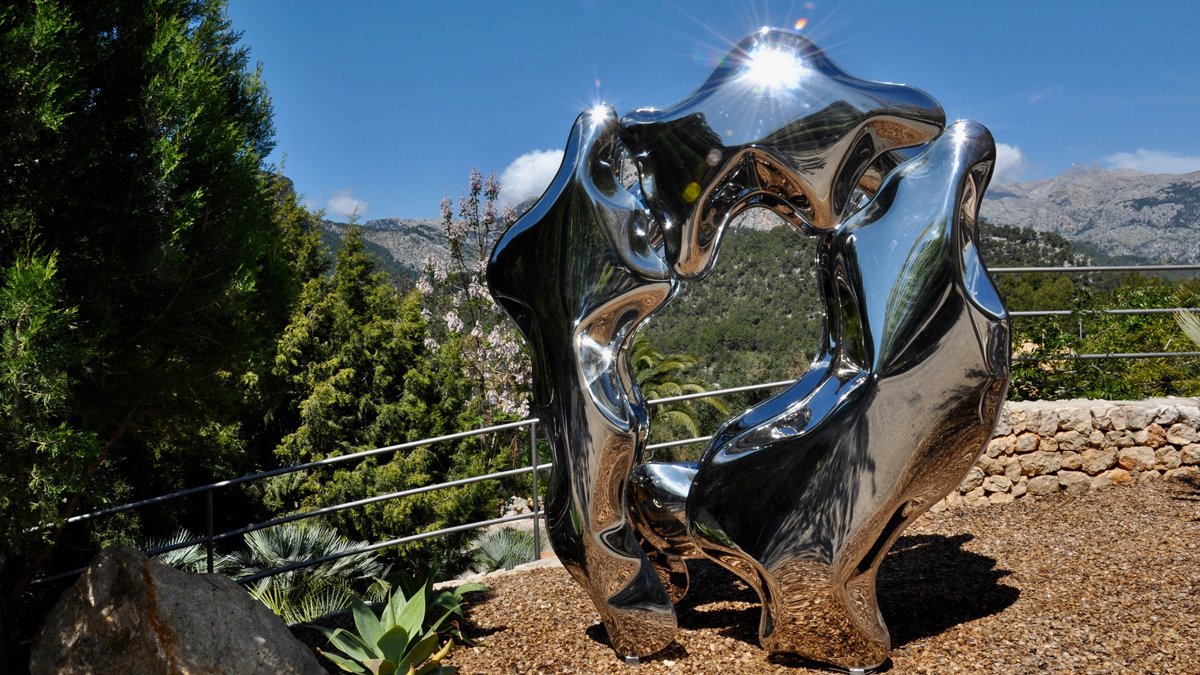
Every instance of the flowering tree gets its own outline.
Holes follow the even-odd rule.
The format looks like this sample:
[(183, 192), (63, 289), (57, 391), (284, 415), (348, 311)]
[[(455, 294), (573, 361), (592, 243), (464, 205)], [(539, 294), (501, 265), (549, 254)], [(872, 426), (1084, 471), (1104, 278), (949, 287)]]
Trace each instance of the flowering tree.
[(422, 314), (431, 329), (425, 345), (431, 350), (450, 347), (459, 351), (465, 374), (473, 383), (483, 425), (529, 416), (530, 363), (519, 335), (487, 290), (485, 272), (492, 245), (517, 219), (515, 208), (507, 204), (499, 214), (497, 204), (501, 187), (494, 170), (485, 179), (477, 167), (470, 172), (469, 185), (458, 200), (457, 219), (448, 193), (440, 202), (444, 232), (449, 248), (449, 259), (438, 260), (431, 256), (427, 259), (425, 272), (415, 283), (426, 299)]

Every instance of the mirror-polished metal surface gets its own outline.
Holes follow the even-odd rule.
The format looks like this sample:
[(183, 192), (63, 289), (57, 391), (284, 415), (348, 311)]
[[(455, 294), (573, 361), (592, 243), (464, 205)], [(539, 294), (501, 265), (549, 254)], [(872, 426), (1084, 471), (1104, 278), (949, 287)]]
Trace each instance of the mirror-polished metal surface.
[[(748, 581), (762, 597), (761, 644), (844, 668), (875, 668), (886, 659), (890, 639), (875, 602), (875, 569), (904, 527), (959, 483), (990, 439), (1009, 381), (1009, 329), (1006, 311), (975, 249), (975, 215), (995, 162), (994, 143), (983, 126), (961, 121), (940, 134), (945, 117), (935, 100), (913, 87), (864, 81), (840, 69), (810, 41), (789, 31), (764, 29), (744, 39), (694, 94), (666, 110), (636, 110), (619, 121), (606, 105), (584, 112), (571, 131), (563, 163), (545, 196), (497, 242), (487, 272), (490, 290), (524, 335), (533, 359), (533, 399), (555, 459), (545, 505), (552, 548), (595, 603), (616, 652), (627, 658), (646, 656), (670, 644), (677, 626), (673, 605), (688, 589), (686, 558), (710, 557)], [(626, 353), (639, 324), (674, 296), (679, 281), (701, 278), (713, 267), (723, 231), (738, 213), (754, 206), (772, 209), (803, 234), (820, 236), (817, 264), (826, 311), (826, 338), (813, 365), (793, 386), (725, 424), (694, 464), (640, 464), (650, 421)], [(641, 181), (627, 189), (618, 180), (616, 166), (632, 155)], [(902, 148), (925, 148), (910, 161)]]
[(636, 196), (618, 182), (614, 166), (619, 153), (616, 114), (609, 108), (594, 108), (580, 116), (572, 129), (562, 166), (544, 197), (497, 242), (486, 274), (492, 295), (516, 322), (530, 348), (533, 360), (533, 399), (555, 459), (544, 504), (551, 546), (576, 580), (587, 590), (602, 618), (614, 649), (623, 656), (645, 656), (665, 647), (674, 636), (676, 621), (672, 600), (626, 519), (625, 489), (630, 470), (641, 461), (649, 424), (645, 403), (630, 374), (627, 349), (640, 322), (669, 299), (676, 289), (670, 270), (649, 244), (653, 221)]
[(908, 524), (958, 485), (983, 450), (997, 422), (1009, 379), (1009, 326), (1006, 311), (977, 254), (975, 216), (995, 160), (994, 142), (985, 127), (958, 121), (925, 152), (892, 172), (871, 203), (820, 241), (818, 265), (827, 312), (827, 338), (815, 362), (795, 385), (730, 421), (708, 444), (689, 495), (687, 517), (693, 540), (705, 554), (745, 579), (763, 599), (760, 640), (769, 651), (791, 652), (846, 668), (875, 668), (887, 658), (890, 638), (875, 601), (875, 573), (885, 553)]
[(666, 109), (634, 109), (622, 118), (622, 137), (638, 166), (645, 200), (662, 229), (666, 257), (681, 279), (701, 278), (709, 272), (724, 229), (741, 211), (756, 206), (772, 209), (800, 230), (814, 233), (837, 226), (859, 201), (856, 188), (871, 194), (882, 178), (879, 170), (867, 172), (889, 150), (926, 144), (940, 132), (946, 120), (940, 105), (926, 93), (913, 87), (863, 80), (843, 70), (810, 40), (792, 31), (764, 28), (741, 40), (694, 94)]

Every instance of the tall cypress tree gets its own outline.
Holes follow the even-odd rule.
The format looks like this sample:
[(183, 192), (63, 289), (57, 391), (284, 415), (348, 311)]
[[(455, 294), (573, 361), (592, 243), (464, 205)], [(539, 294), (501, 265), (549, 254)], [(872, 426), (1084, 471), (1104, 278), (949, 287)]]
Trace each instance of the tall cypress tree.
[[(9, 482), (0, 484), (0, 673), (13, 672), (14, 643), (36, 627), (36, 617), (19, 615), (16, 609), (36, 573), (77, 563), (58, 544), (75, 536), (85, 550), (98, 543), (61, 525), (66, 518), (117, 499), (124, 501), (246, 470), (258, 459), (247, 429), (271, 403), (262, 384), (269, 377), (275, 342), (299, 289), (297, 266), (319, 267), (293, 197), (281, 191), (262, 164), (273, 143), (270, 100), (258, 71), (251, 68), (219, 0), (38, 0), (0, 9), (0, 269), (6, 269), (6, 303), (23, 298), (46, 317), (34, 348), (72, 358), (20, 363), (21, 350), (1, 354), (5, 371), (53, 382), (40, 423), (65, 430), (61, 442), (31, 446), (38, 429), (2, 433), (0, 453)], [(18, 345), (23, 324), (7, 315), (0, 329)], [(50, 526), (30, 533), (20, 510), (33, 511)], [(44, 480), (59, 481), (33, 496), (30, 486)], [(71, 471), (47, 471), (65, 460)], [(22, 391), (15, 383), (4, 394)]]

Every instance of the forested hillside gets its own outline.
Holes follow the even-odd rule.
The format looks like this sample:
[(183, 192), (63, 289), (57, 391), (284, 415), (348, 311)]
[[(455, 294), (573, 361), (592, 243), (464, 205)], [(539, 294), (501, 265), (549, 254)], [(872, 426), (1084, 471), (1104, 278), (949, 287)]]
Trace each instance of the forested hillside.
[[(685, 284), (675, 299), (651, 319), (642, 331), (661, 349), (697, 354), (712, 381), (731, 386), (796, 376), (812, 358), (822, 334), (824, 318), (815, 271), (815, 238), (803, 237), (787, 226), (765, 229), (735, 227), (726, 236), (712, 274), (700, 282)], [(980, 223), (980, 247), (987, 264), (991, 267), (1089, 265), (1093, 262), (1059, 234)], [(1100, 291), (1115, 288), (1119, 280), (1113, 275), (1089, 275), (1039, 274), (999, 277), (998, 285), (1011, 310), (1070, 309), (1079, 288), (1087, 286)]]

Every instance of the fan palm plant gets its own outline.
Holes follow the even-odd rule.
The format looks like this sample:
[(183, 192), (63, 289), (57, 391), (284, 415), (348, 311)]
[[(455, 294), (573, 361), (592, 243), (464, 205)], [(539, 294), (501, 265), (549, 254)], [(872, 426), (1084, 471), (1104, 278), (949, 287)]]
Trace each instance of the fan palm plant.
[[(150, 556), (154, 559), (181, 570), (193, 573), (207, 573), (207, 550), (204, 544), (193, 544), (188, 546)], [(149, 538), (142, 539), (137, 547), (144, 552), (178, 545), (196, 538), (195, 534), (185, 528), (181, 528), (169, 537)], [(229, 567), (225, 556), (214, 555), (214, 573), (225, 573)]]
[[(535, 560), (537, 551), (532, 533), (511, 527), (505, 527), (485, 534), (476, 541), (477, 550), (475, 556), (475, 561), (490, 572), (502, 569), (510, 570), (519, 565)], [(549, 550), (548, 542), (543, 531), (540, 537), (542, 541), (541, 550)]]
[[(385, 573), (385, 567), (372, 552), (339, 558), (257, 580), (248, 589), (252, 596), (264, 603), (289, 624), (310, 621), (318, 617), (350, 608), (356, 596), (354, 584), (368, 585)], [(245, 534), (248, 549), (235, 552), (226, 559), (233, 576), (239, 578), (300, 562), (322, 558), (366, 546), (368, 542), (356, 542), (343, 537), (327, 525), (315, 522), (285, 524)]]
[[(1176, 321), (1182, 331), (1194, 344), (1200, 351), (1200, 313), (1189, 311), (1180, 311), (1175, 314)], [(1177, 301), (1176, 306), (1183, 307), (1193, 307), (1200, 306), (1200, 278), (1193, 278), (1180, 283), (1176, 291)], [(1190, 370), (1191, 374), (1200, 381), (1200, 362), (1192, 361)]]

